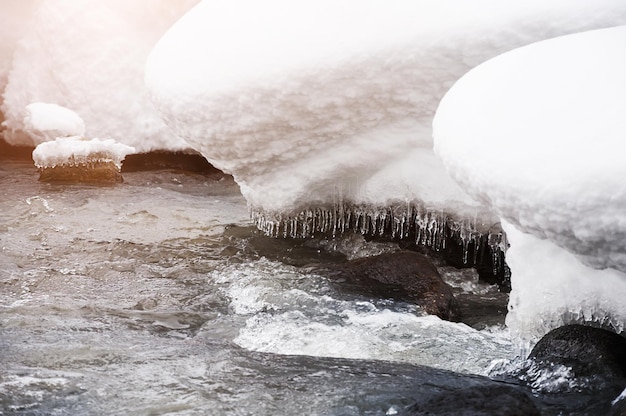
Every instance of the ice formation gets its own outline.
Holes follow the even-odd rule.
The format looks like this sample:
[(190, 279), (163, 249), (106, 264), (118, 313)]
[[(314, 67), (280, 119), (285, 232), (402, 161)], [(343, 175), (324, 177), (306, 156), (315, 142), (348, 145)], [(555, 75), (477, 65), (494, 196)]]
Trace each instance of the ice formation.
[(512, 271), (512, 290), (507, 325), (520, 336), (536, 337), (561, 324), (574, 321), (596, 321), (623, 331), (626, 318), (626, 198), (624, 152), (624, 137), (626, 133), (626, 25), (559, 37), (510, 51), (475, 68), (456, 83), (441, 101), (434, 122), (435, 149), (454, 178), (470, 193), (488, 204), (502, 217), (511, 245), (506, 257)]
[(33, 143), (37, 145), (46, 141), (51, 141), (60, 137), (81, 136), (85, 135), (85, 124), (81, 117), (73, 111), (64, 107), (55, 104), (43, 103), (30, 103), (26, 108), (26, 114), (24, 118), (24, 131), (33, 139)]
[[(84, 119), (89, 137), (107, 137), (135, 147), (139, 153), (157, 149), (182, 150), (190, 147), (166, 127), (150, 102), (143, 81), (145, 61), (150, 50), (164, 32), (185, 12), (199, 0), (135, 0), (131, 1), (113, 0), (41, 0), (37, 1), (14, 1), (4, 6), (0, 18), (0, 88), (3, 94), (0, 110), (4, 115), (4, 139), (12, 145), (35, 145), (39, 143), (27, 133), (28, 127), (23, 124), (28, 104), (34, 102), (56, 103), (74, 110)], [(4, 37), (5, 28), (3, 24), (6, 19), (8, 36)]]
[(250, 206), (257, 225), (271, 234), (303, 235), (355, 226), (367, 233), (389, 230), (396, 236), (405, 235), (406, 228), (425, 223), (428, 227), (411, 231), (413, 236), (473, 225), (463, 233), (487, 235), (494, 221), (450, 179), (432, 151), (431, 121), (438, 102), (454, 81), (475, 65), (504, 51), (548, 37), (626, 22), (626, 4), (622, 1), (531, 1), (517, 2), (446, 0), (437, 2), (356, 0), (339, 2), (324, 0), (306, 4), (280, 0), (265, 1), (239, 0), (227, 2), (203, 1), (176, 23), (154, 47), (146, 65), (146, 82), (152, 98), (167, 124), (218, 168), (233, 174)]
[(133, 147), (118, 143), (111, 139), (104, 140), (98, 139), (89, 139), (78, 136), (62, 137), (38, 145), (33, 152), (33, 159), (40, 172), (42, 181), (98, 182), (120, 182), (122, 178), (120, 173), (121, 169), (121, 164), (125, 156), (136, 151)]

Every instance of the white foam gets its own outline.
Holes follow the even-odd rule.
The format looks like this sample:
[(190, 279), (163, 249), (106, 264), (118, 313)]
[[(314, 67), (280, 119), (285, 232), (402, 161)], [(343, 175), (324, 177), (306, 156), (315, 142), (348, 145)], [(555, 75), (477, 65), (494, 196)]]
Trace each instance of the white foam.
[[(255, 262), (230, 266), (213, 274), (213, 279), (222, 285), (233, 312), (245, 318), (245, 323), (234, 340), (239, 346), (252, 350), (272, 353), (366, 359), (380, 359), (426, 365), (458, 371), (484, 374), (493, 359), (505, 359), (511, 352), (508, 333), (501, 331), (478, 331), (465, 325), (441, 320), (437, 316), (425, 315), (417, 306), (380, 299), (369, 299), (364, 297), (342, 298), (329, 289), (329, 282), (320, 276), (309, 274), (295, 268), (262, 259)], [(441, 361), (442, 355), (452, 358)]]
[[(357, 359), (377, 359), (431, 366), (456, 371), (485, 374), (493, 358), (505, 358), (510, 354), (509, 345), (502, 340), (502, 335), (478, 331), (464, 325), (441, 320), (434, 316), (421, 316), (408, 312), (397, 312), (386, 309), (379, 309), (370, 304), (371, 311), (363, 311), (364, 305), (345, 305), (348, 309), (340, 310), (323, 317), (313, 317), (304, 310), (293, 310), (255, 315), (249, 318), (235, 341), (238, 345), (252, 350), (285, 354), (337, 357)], [(447, 360), (441, 360), (441, 356), (447, 356)]]

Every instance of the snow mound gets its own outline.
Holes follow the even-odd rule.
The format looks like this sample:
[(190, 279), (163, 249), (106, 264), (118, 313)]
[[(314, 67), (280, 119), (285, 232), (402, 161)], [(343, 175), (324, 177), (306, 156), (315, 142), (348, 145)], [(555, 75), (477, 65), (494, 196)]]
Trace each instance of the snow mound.
[(626, 198), (624, 152), (624, 138), (626, 134), (626, 25), (566, 36), (533, 44), (501, 55), (473, 69), (455, 84), (442, 100), (434, 121), (435, 150), (455, 179), (472, 195), (488, 204), (504, 219), (511, 247), (507, 253), (507, 261), (511, 267), (513, 288), (507, 324), (522, 337), (535, 337), (569, 321), (597, 321), (623, 331), (626, 313), (623, 300), (626, 294)]
[(26, 108), (26, 115), (24, 119), (24, 130), (33, 140), (36, 145), (46, 141), (54, 140), (59, 137), (82, 136), (85, 134), (85, 126), (84, 122), (80, 116), (71, 110), (56, 104), (42, 103), (31, 103)]
[(466, 217), (476, 216), (477, 205), (446, 173), (432, 151), (431, 125), (433, 114), (442, 96), (457, 78), (482, 61), (518, 46), (557, 35), (626, 22), (626, 3), (619, 1), (530, 1), (504, 4), (493, 0), (420, 2), (363, 0), (302, 2), (237, 0), (226, 2), (202, 2), (176, 23), (153, 48), (146, 65), (146, 82), (153, 101), (167, 124), (218, 168), (233, 174), (258, 221), (272, 231), (277, 223), (298, 222), (309, 208), (331, 206), (331, 215), (343, 216), (345, 202), (356, 206), (387, 207), (414, 204), (434, 212), (452, 207)]

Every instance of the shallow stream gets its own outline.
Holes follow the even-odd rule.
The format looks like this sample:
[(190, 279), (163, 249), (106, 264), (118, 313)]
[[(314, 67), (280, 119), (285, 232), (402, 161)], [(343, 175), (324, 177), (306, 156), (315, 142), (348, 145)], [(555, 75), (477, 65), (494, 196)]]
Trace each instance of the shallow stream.
[(422, 313), (416, 305), (355, 290), (302, 266), (314, 263), (331, 263), (397, 249), (392, 243), (367, 243), (357, 234), (334, 240), (283, 240), (262, 236), (251, 224), (246, 204), (232, 178), (221, 174), (203, 175), (164, 170), (124, 173), (125, 183), (113, 186), (62, 185), (39, 182), (35, 168), (27, 162), (1, 162), (0, 171), (0, 414), (57, 415), (193, 415), (216, 414), (251, 415), (328, 414), (332, 415), (397, 414), (419, 396), (451, 388), (457, 381), (453, 372), (485, 376), (492, 364), (512, 359), (516, 353), (502, 324), (506, 297), (493, 286), (479, 283), (473, 270), (439, 269), (463, 303), (492, 312), (476, 315), (465, 323), (451, 323)]

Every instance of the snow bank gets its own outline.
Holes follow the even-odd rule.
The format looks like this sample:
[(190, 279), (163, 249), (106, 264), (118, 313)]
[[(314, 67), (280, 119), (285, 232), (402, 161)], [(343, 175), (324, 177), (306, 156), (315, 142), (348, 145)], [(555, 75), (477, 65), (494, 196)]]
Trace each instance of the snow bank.
[(435, 150), (457, 182), (472, 195), (488, 204), (507, 222), (511, 246), (507, 256), (512, 272), (512, 293), (507, 324), (521, 336), (537, 336), (568, 320), (596, 320), (623, 329), (626, 318), (626, 308), (623, 301), (626, 295), (626, 191), (624, 184), (626, 173), (624, 138), (626, 134), (626, 25), (567, 36), (541, 42), (506, 53), (475, 68), (458, 81), (442, 100), (434, 121)]
[(260, 224), (280, 220), (312, 207), (346, 202), (381, 207), (417, 199), (431, 211), (453, 206), (458, 210), (472, 213), (476, 205), (444, 172), (444, 168), (432, 152), (431, 121), (438, 102), (453, 82), (473, 66), (512, 48), (557, 35), (626, 22), (626, 4), (622, 1), (546, 1), (503, 2), (492, 0), (446, 0), (434, 2), (360, 0), (303, 2), (235, 0), (227, 2), (203, 1), (176, 23), (156, 45), (147, 61), (146, 80), (152, 99), (168, 125), (217, 167), (234, 175)]
[[(3, 10), (0, 20), (0, 33), (4, 32), (1, 22), (15, 20), (10, 26), (11, 37), (0, 39), (0, 53), (8, 55), (0, 57), (0, 76), (4, 99), (0, 108), (6, 117), (4, 137), (10, 144), (34, 145), (39, 140), (30, 136), (23, 122), (27, 104), (34, 102), (55, 103), (74, 110), (83, 118), (87, 127), (86, 134), (91, 137), (108, 137), (135, 147), (140, 152), (158, 149), (178, 150), (190, 147), (165, 126), (150, 102), (143, 81), (145, 61), (150, 50), (159, 38), (181, 15), (192, 7), (199, 0), (129, 0), (41, 0), (29, 2), (17, 7), (17, 0)], [(12, 59), (6, 57), (14, 51)]]
[(55, 104), (43, 103), (30, 103), (26, 108), (26, 115), (24, 119), (24, 130), (33, 140), (37, 144), (47, 141), (54, 140), (59, 137), (82, 136), (85, 134), (85, 124), (81, 117), (73, 111), (64, 107)]

